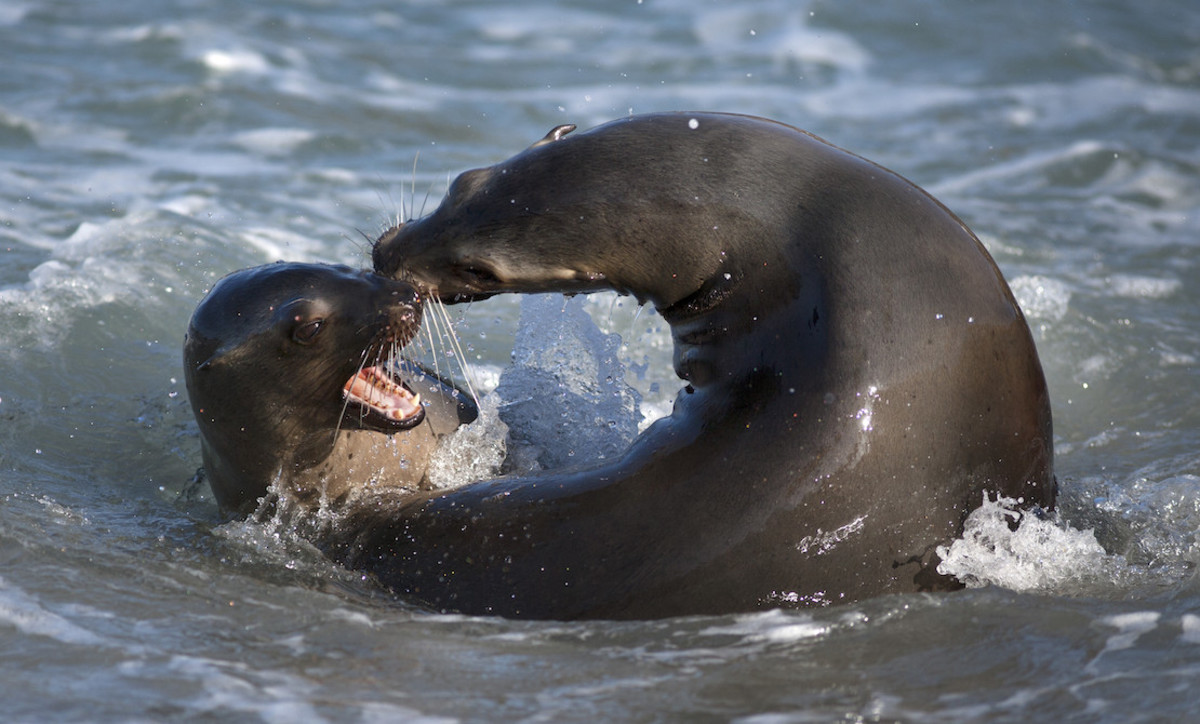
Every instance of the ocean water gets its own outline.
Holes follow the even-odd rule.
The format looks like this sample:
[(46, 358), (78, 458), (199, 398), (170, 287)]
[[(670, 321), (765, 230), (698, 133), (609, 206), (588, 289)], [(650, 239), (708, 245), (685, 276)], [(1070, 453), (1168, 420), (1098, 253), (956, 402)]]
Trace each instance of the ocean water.
[[(294, 0), (95, 3), (21, 0), (0, 3), (0, 568), (0, 685), (5, 721), (699, 721), (1146, 722), (1183, 720), (1200, 710), (1200, 373), (1200, 10), (1183, 0), (1034, 3), (843, 3), (801, 0), (466, 3)], [(987, 503), (946, 557), (972, 587), (955, 595), (887, 597), (833, 609), (618, 623), (521, 622), (431, 614), (393, 599), (327, 561), (282, 526), (223, 521), (196, 475), (198, 438), (182, 383), (179, 346), (191, 310), (216, 278), (237, 268), (279, 259), (368, 264), (368, 241), (397, 219), (433, 207), (453, 174), (511, 156), (561, 122), (586, 127), (630, 113), (679, 109), (727, 110), (782, 119), (888, 166), (934, 192), (980, 234), (1014, 288), (1033, 327), (1052, 395), (1062, 501), (1058, 517), (1009, 530), (1003, 504)], [(623, 370), (649, 416), (663, 413), (675, 391), (662, 320), (622, 299), (598, 297), (585, 306), (600, 331), (620, 334)], [(494, 386), (521, 334), (520, 300), (501, 298), (451, 310), (481, 388)]]

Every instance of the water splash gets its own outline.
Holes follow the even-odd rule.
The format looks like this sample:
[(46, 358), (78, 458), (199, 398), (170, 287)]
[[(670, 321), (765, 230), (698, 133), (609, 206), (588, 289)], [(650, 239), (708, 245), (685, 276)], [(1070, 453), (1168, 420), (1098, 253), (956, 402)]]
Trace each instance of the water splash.
[(1022, 592), (1041, 592), (1068, 595), (1115, 593), (1135, 578), (1135, 568), (1122, 555), (1108, 553), (1097, 540), (1093, 530), (1074, 528), (1058, 516), (1042, 517), (1021, 509), (1017, 501), (1003, 496), (992, 498), (985, 494), (982, 505), (967, 518), (962, 536), (948, 546), (938, 546), (937, 552), (942, 561), (938, 568), (939, 573), (954, 575), (969, 587), (996, 585)]
[(521, 321), (514, 345), (512, 366), (503, 372), (497, 392), (506, 402), (499, 413), (510, 429), (509, 469), (520, 471), (556, 468), (616, 456), (623, 452), (638, 433), (641, 396), (624, 382), (624, 367), (619, 358), (620, 336), (602, 333), (585, 310), (583, 299), (553, 295), (536, 295), (522, 300)]
[(446, 489), (457, 487), (471, 482), (495, 477), (499, 473), (506, 456), (508, 427), (500, 418), (499, 409), (501, 402), (499, 395), (493, 392), (483, 397), (479, 402), (479, 415), (475, 421), (456, 430), (443, 440), (430, 462), (428, 473), (429, 482), (437, 488)]

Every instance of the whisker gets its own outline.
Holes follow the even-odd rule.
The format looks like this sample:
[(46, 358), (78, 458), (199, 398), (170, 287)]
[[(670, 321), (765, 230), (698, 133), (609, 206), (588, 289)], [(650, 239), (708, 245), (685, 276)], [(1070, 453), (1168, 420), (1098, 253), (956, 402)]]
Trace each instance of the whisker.
[[(443, 371), (442, 357), (453, 357), (457, 363), (457, 369), (472, 399), (479, 405), (479, 398), (474, 371), (469, 362), (454, 330), (454, 325), (444, 304), (434, 296), (427, 301), (424, 322), (421, 327), (425, 335), (421, 344), (428, 343), (428, 357), (432, 359), (432, 374), (443, 379), (452, 377), (455, 370), (451, 369)], [(448, 346), (448, 354), (440, 353)]]
[(469, 393), (478, 406), (479, 399), (474, 378), (474, 372), (456, 335), (453, 331), (453, 326), (444, 304), (437, 300), (434, 305), (437, 315), (441, 316), (447, 331), (453, 354), (459, 362), (459, 366)]
[[(420, 209), (420, 216), (424, 216), (430, 197), (431, 197), (435, 187), (435, 182), (431, 181), (427, 190)], [(446, 181), (446, 187), (448, 190), (452, 182), (450, 174), (447, 172)]]
[[(400, 225), (405, 217), (404, 199), (402, 195), (398, 203), (389, 184), (385, 182), (381, 175), (376, 174), (377, 178), (377, 187), (375, 191), (383, 217), (381, 221), (384, 230)], [(372, 243), (377, 239), (372, 238)]]
[[(390, 189), (387, 193), (386, 198), (384, 191), (379, 187), (387, 187), (381, 176), (377, 174), (375, 192), (378, 204), (381, 209), (387, 209), (395, 206), (393, 198), (392, 200)], [(387, 224), (389, 220), (387, 211), (384, 211), (384, 223)]]
[[(342, 423), (345, 419), (350, 400), (350, 396), (343, 393), (343, 406), (333, 433), (335, 441), (341, 430)], [(367, 364), (368, 357), (370, 349), (363, 350), (362, 357), (355, 375), (356, 376), (361, 373), (364, 368)], [(360, 418), (366, 413), (360, 413)]]
[(645, 304), (638, 304), (636, 311), (632, 319), (631, 325), (639, 320), (642, 313), (646, 306)]
[(634, 314), (629, 320), (627, 327), (627, 336), (623, 336), (627, 346), (631, 345), (634, 339), (643, 337), (647, 334), (645, 330), (639, 331), (637, 325), (641, 318), (643, 312), (648, 306), (644, 304), (637, 304)]
[(365, 244), (345, 233), (342, 234), (342, 238), (346, 241), (355, 246), (360, 254), (364, 254), (369, 257), (370, 251), (374, 246), (376, 240), (370, 237), (360, 229), (356, 228), (354, 230), (363, 237)]
[(439, 346), (438, 341), (444, 334), (440, 328), (441, 321), (439, 316), (435, 313), (430, 313), (425, 315), (425, 324), (422, 325), (422, 329), (428, 339), (428, 351), (432, 359), (433, 367), (433, 371), (436, 376), (441, 377), (440, 364), (440, 355), (436, 354)]
[(415, 209), (415, 200), (417, 176), (417, 168), (420, 155), (419, 149), (415, 154), (413, 163), (412, 174), (410, 184), (410, 192), (409, 207), (404, 217), (404, 220), (411, 219)]

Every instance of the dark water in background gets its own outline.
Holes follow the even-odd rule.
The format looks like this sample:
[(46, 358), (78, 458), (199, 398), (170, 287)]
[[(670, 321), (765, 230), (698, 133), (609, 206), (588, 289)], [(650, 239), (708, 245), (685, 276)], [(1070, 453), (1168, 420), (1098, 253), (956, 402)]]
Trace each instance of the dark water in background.
[[(171, 2), (6, 2), (0, 5), (0, 543), (0, 682), (5, 720), (519, 721), (1177, 721), (1200, 709), (1200, 593), (1192, 570), (1200, 555), (1200, 267), (1200, 11), (1189, 2), (901, 3), (624, 1), (617, 3)], [(773, 117), (805, 128), (897, 170), (937, 194), (980, 234), (1011, 282), (1033, 325), (1053, 395), (1064, 519), (1006, 536), (1000, 512), (980, 516), (976, 536), (956, 545), (962, 573), (992, 584), (951, 596), (886, 598), (840, 609), (636, 623), (522, 623), (427, 614), (389, 600), (276, 527), (222, 523), (210, 501), (187, 485), (200, 461), (179, 365), (179, 345), (189, 312), (214, 280), (232, 269), (281, 258), (366, 264), (366, 242), (406, 209), (436, 202), (449, 175), (510, 156), (561, 122), (590, 126), (628, 113), (673, 109), (727, 110)], [(657, 318), (603, 298), (590, 306), (600, 326), (620, 332), (649, 407), (661, 409), (673, 394)], [(502, 298), (473, 306), (459, 329), (486, 379), (508, 363), (519, 302)]]

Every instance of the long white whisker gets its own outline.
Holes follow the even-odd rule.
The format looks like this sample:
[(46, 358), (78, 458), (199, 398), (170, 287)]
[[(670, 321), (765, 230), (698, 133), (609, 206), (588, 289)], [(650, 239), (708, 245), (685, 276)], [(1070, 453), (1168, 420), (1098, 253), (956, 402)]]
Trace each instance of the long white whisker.
[(408, 212), (404, 219), (405, 221), (411, 218), (415, 210), (415, 200), (418, 162), (420, 155), (419, 149), (415, 154), (413, 163), (412, 174), (410, 184), (410, 195)]
[(459, 366), (469, 393), (477, 405), (480, 403), (474, 379), (474, 372), (459, 342), (457, 335), (453, 333), (452, 325), (444, 305), (439, 301), (436, 306), (445, 323), (446, 327), (450, 332), (449, 337), (453, 353), (459, 362)]
[(433, 360), (434, 374), (439, 377), (441, 376), (440, 369), (440, 356), (437, 352), (439, 348), (439, 342), (444, 332), (440, 329), (441, 319), (432, 309), (430, 313), (425, 315), (426, 323), (422, 326), (428, 339), (428, 347), (429, 353)]
[(438, 349), (438, 341), (442, 334), (440, 327), (440, 319), (434, 311), (435, 299), (431, 298), (426, 302), (420, 327), (413, 341), (420, 344), (424, 353), (424, 358), (431, 360), (432, 371), (435, 376), (441, 377)]
[[(389, 190), (386, 197), (384, 191), (377, 187), (375, 193), (379, 206), (384, 209), (394, 206)], [(383, 211), (384, 215), (383, 224), (390, 224), (389, 214), (387, 211)], [(382, 178), (378, 178), (377, 181), (380, 186), (384, 185)]]
[[(334, 433), (334, 440), (341, 431), (341, 426), (346, 416), (346, 412), (349, 406), (350, 398), (349, 394), (343, 394), (343, 405)], [(362, 356), (356, 375), (362, 372), (367, 363), (368, 355), (369, 350), (364, 350)]]

